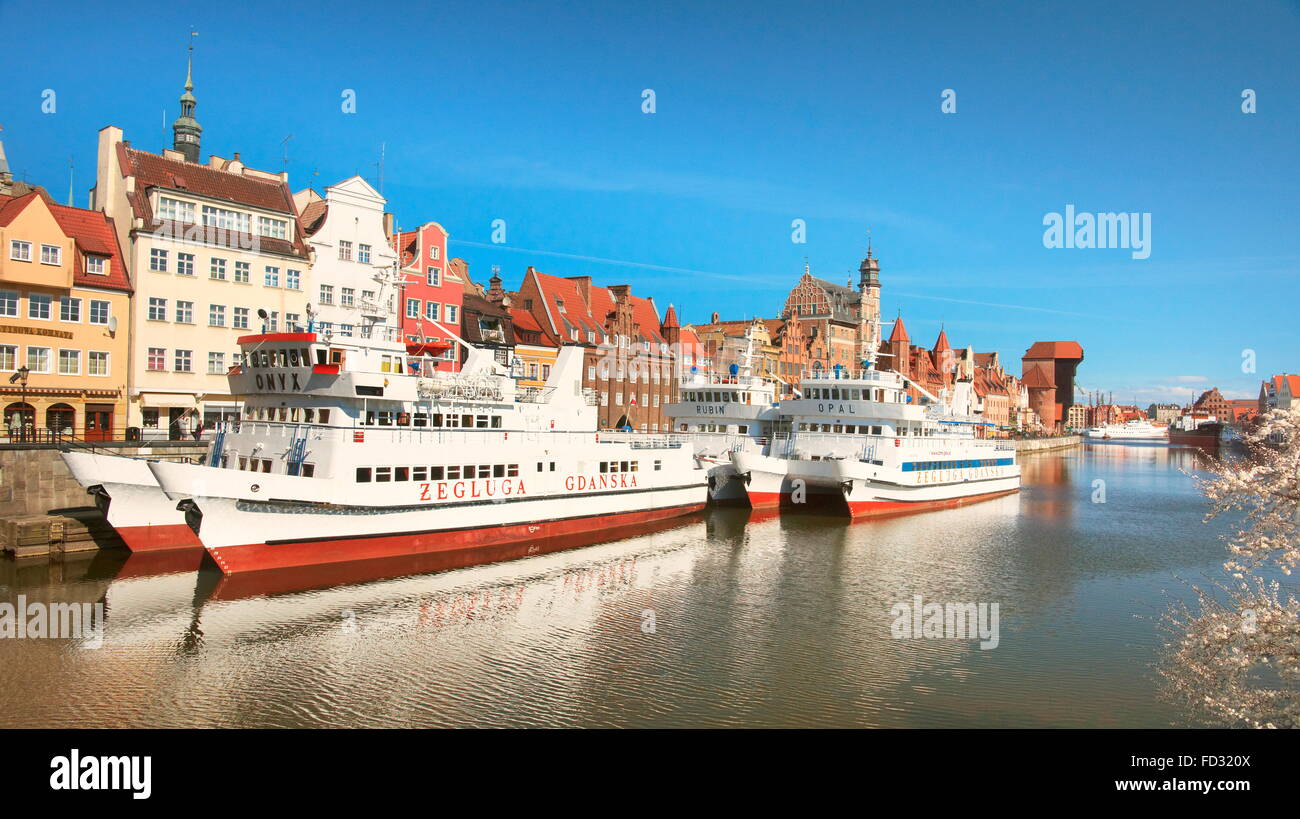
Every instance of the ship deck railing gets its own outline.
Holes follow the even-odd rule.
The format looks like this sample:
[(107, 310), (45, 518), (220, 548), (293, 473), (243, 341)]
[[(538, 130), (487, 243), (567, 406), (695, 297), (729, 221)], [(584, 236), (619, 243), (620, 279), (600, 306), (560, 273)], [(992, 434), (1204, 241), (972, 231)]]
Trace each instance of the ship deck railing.
[(438, 445), (461, 444), (498, 445), (504, 442), (544, 442), (551, 447), (589, 443), (600, 444), (626, 443), (637, 449), (677, 449), (690, 442), (690, 437), (686, 434), (610, 431), (532, 430), (478, 428), (419, 428), (380, 425), (326, 426), (315, 424), (242, 420), (227, 422), (218, 427), (219, 431), (250, 436), (260, 439), (283, 439), (287, 441), (304, 436), (315, 446), (325, 443), (365, 445), (371, 443), (414, 445)]

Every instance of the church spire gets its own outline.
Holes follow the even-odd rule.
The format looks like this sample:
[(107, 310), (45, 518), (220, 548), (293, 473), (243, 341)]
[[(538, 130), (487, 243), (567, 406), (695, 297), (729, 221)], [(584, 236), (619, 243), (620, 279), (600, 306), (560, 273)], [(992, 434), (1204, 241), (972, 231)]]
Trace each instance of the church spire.
[(194, 117), (196, 99), (193, 94), (192, 65), (193, 39), (198, 33), (191, 30), (186, 80), (183, 93), (180, 98), (181, 114), (173, 124), (174, 140), (173, 149), (182, 153), (188, 162), (198, 162), (200, 153), (200, 140), (202, 128)]

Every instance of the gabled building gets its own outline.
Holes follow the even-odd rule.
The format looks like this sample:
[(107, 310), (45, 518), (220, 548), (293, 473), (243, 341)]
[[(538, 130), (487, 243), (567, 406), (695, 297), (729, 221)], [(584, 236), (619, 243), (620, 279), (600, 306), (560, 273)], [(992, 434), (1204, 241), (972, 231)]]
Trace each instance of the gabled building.
[(0, 388), (4, 409), (0, 421), (10, 437), (72, 436), (97, 441), (121, 436), (126, 423), (130, 279), (113, 222), (102, 213), (58, 205), (40, 188), (17, 197), (0, 194)]
[(413, 230), (398, 232), (392, 238), (400, 256), (401, 285), (399, 298), (402, 309), (401, 332), (409, 344), (422, 343), (430, 350), (441, 350), (442, 360), (438, 366), (439, 370), (458, 371), (461, 358), (459, 342), (464, 294), (470, 285), (463, 269), (450, 264), (447, 256), (448, 232), (437, 222), (428, 222)]
[(1262, 415), (1274, 409), (1290, 409), (1297, 406), (1297, 399), (1300, 399), (1300, 375), (1283, 373), (1279, 375), (1275, 375), (1267, 381), (1262, 382), (1257, 404), (1258, 413)]
[(1233, 416), (1232, 407), (1216, 387), (1215, 387), (1203, 392), (1194, 403), (1192, 408), (1193, 414), (1198, 414), (1210, 416), (1221, 422), (1232, 423)]
[(358, 175), (325, 188), (324, 197), (311, 188), (299, 191), (294, 198), (305, 240), (311, 251), (311, 269), (305, 288), (312, 305), (313, 328), (316, 332), (346, 338), (353, 337), (391, 339), (398, 336), (396, 253), (392, 248), (385, 230), (385, 199)]
[(303, 326), (309, 296), (303, 288), (310, 259), (286, 175), (247, 168), (237, 152), (232, 160), (213, 155), (200, 163), (200, 128), (195, 117), (192, 72), (188, 70), (180, 118), (173, 124), (173, 147), (158, 155), (132, 147), (119, 128), (108, 126), (99, 131), (97, 174), (91, 205), (111, 218), (134, 278), (127, 426), (142, 428), (146, 437), (184, 437), (202, 420), (206, 425), (239, 412), (238, 398), (230, 393), (226, 373), (238, 360), (237, 337), (251, 332), (283, 330)]
[[(585, 347), (584, 387), (598, 395), (598, 422), (603, 429), (629, 427), (638, 431), (658, 432), (670, 429), (661, 407), (677, 399), (678, 391), (678, 357), (683, 331), (671, 306), (662, 320), (652, 299), (632, 296), (630, 284), (606, 288), (594, 285), (590, 276), (560, 277), (542, 273), (529, 266), (518, 294), (518, 305), (533, 316), (537, 323), (561, 344)], [(698, 360), (697, 340), (691, 342), (690, 361)], [(689, 369), (687, 362), (683, 355), (680, 366)]]
[(832, 369), (837, 365), (852, 370), (860, 369), (870, 353), (879, 347), (880, 290), (879, 263), (869, 247), (865, 258), (860, 263), (858, 289), (854, 290), (851, 283), (840, 285), (812, 276), (810, 266), (806, 264), (804, 274), (788, 295), (782, 313), (783, 318), (797, 317), (804, 325), (808, 356), (812, 369)]

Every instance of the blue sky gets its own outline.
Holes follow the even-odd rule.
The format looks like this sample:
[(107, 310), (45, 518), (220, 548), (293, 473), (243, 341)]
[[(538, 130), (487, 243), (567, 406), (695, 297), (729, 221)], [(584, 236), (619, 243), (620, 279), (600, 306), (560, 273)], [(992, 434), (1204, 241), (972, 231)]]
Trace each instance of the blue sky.
[[(377, 183), (380, 144), (386, 144), (384, 191), (402, 226), (439, 220), (480, 282), (499, 264), (508, 287), (517, 287), (527, 264), (559, 275), (585, 275), (678, 305), (685, 321), (776, 315), (807, 258), (815, 274), (838, 282), (854, 276), (870, 230), (881, 265), (885, 316), (901, 311), (914, 341), (930, 344), (943, 322), (954, 344), (999, 351), (1013, 363), (1035, 339), (1079, 339), (1087, 353), (1078, 381), (1127, 401), (1186, 400), (1213, 384), (1232, 396), (1253, 396), (1266, 373), (1300, 370), (1298, 191), (1300, 187), (1300, 4), (1294, 3), (685, 3), (515, 4), (505, 3), (248, 5), (60, 4), (59, 21), (0, 56), (0, 133), (15, 172), (66, 197), (70, 156), (75, 162), (77, 205), (92, 183), (96, 130), (115, 123), (136, 146), (156, 151), (171, 142), (162, 125), (177, 116), (189, 26), (197, 28), (195, 79), (204, 155), (240, 153), (254, 167), (279, 170), (287, 134), (291, 186), (320, 188), (358, 172)], [(1043, 216), (1072, 204), (1078, 211), (1151, 213), (1151, 255), (1140, 261), (1124, 250), (1044, 248)], [(49, 16), (43, 3), (4, 0), (0, 27), (16, 33)], [(494, 219), (506, 220), (506, 245), (490, 244)], [(956, 91), (957, 113), (940, 113), (942, 90)], [(342, 90), (356, 90), (357, 113), (341, 113)], [(57, 91), (57, 114), (39, 110), (46, 88)], [(793, 219), (806, 220), (806, 244), (791, 242)], [(1254, 350), (1258, 373), (1242, 373), (1242, 350)], [(1241, 93), (1256, 91), (1257, 114), (1243, 114)], [(642, 89), (655, 90), (656, 112), (642, 113)]]

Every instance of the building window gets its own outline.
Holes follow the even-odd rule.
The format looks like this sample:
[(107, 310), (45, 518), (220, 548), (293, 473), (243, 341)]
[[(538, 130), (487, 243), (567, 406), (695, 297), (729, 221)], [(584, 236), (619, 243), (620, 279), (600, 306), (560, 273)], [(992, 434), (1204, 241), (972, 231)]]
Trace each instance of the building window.
[(32, 247), (31, 243), (26, 241), (11, 240), (11, 259), (21, 261), (32, 261)]
[(193, 224), (195, 220), (195, 207), (193, 203), (181, 201), (166, 197), (160, 197), (159, 215), (161, 219)]
[(353, 257), (352, 242), (348, 241), (339, 241), (338, 258), (345, 261), (351, 261)]
[(228, 230), (232, 230), (244, 233), (250, 233), (250, 218), (248, 214), (242, 213), (206, 205), (202, 207), (203, 222), (205, 226)]
[(111, 313), (111, 306), (109, 301), (105, 300), (90, 300), (89, 321), (93, 325), (108, 325)]
[(265, 332), (273, 333), (278, 331), (278, 318), (279, 314), (275, 311), (270, 311), (266, 323), (266, 328)]
[(251, 263), (236, 261), (234, 265), (233, 281), (236, 283), (250, 283)]
[(340, 305), (346, 307), (352, 307), (355, 302), (355, 288), (343, 287), (340, 292)]
[(420, 318), (420, 299), (407, 299), (406, 304), (406, 314), (408, 318)]
[(288, 269), (286, 272), (286, 288), (293, 290), (301, 290), (301, 271), (294, 269)]
[(320, 285), (320, 292), (319, 303), (325, 305), (333, 305), (333, 286), (327, 285)]
[(264, 270), (264, 285), (268, 287), (279, 287), (279, 267), (266, 266)]
[(54, 245), (42, 244), (41, 249), (41, 263), (48, 265), (61, 265), (61, 247)]
[(148, 304), (148, 319), (155, 321), (166, 321), (166, 300), (161, 298), (154, 297), (150, 297)]
[(17, 366), (17, 345), (0, 345), (0, 371), (10, 372), (15, 370)]
[(224, 374), (226, 370), (224, 363), (224, 353), (220, 352), (208, 352), (208, 374), (217, 375)]
[(155, 248), (151, 250), (150, 261), (150, 269), (156, 271), (163, 272), (167, 272), (168, 268), (168, 251)]
[(367, 244), (358, 244), (358, 260), (360, 263), (369, 264), (371, 259), (371, 246)]
[(445, 308), (446, 320), (449, 323), (453, 324), (457, 322), (458, 309), (456, 305), (447, 304)]
[(352, 324), (343, 323), (339, 325), (339, 334), (344, 337), (352, 337), (354, 330), (354, 325)]
[(210, 259), (210, 278), (216, 280), (226, 280), (226, 259), (214, 257)]
[(226, 319), (226, 307), (223, 305), (211, 304), (209, 310), (209, 325), (215, 327), (224, 327)]
[(50, 373), (51, 369), (51, 349), (47, 347), (37, 347), (29, 346), (27, 349), (27, 367), (33, 373)]
[(163, 371), (165, 368), (165, 348), (149, 347), (147, 353), (147, 369), (151, 371)]
[(440, 321), (440, 305), (436, 302), (430, 301), (425, 303), (425, 310), (426, 316), (429, 320), (436, 321)]
[(234, 307), (232, 317), (232, 327), (235, 329), (249, 329), (249, 308), (239, 307)]
[(70, 349), (59, 349), (58, 372), (61, 375), (80, 375), (80, 350)]
[(258, 231), (260, 235), (271, 238), (283, 239), (287, 239), (287, 221), (264, 216), (258, 216)]
[(184, 323), (188, 324), (193, 323), (193, 301), (183, 301), (179, 300), (176, 302), (175, 321), (178, 323)]
[(429, 260), (440, 260), (440, 250), (439, 246), (435, 244), (429, 247)]
[(174, 359), (174, 368), (176, 372), (192, 372), (192, 351), (176, 349)]
[(285, 327), (288, 332), (300, 332), (300, 315), (296, 313), (285, 313)]
[(431, 266), (427, 268), (427, 273), (426, 280), (428, 285), (436, 287), (441, 285), (441, 272), (439, 267)]
[(177, 260), (177, 275), (190, 276), (194, 276), (194, 254), (186, 253), (178, 253)]
[(29, 294), (29, 319), (49, 320), (51, 317), (51, 306), (52, 296), (44, 294)]
[(110, 372), (109, 365), (109, 353), (105, 351), (90, 351), (88, 354), (88, 374), (91, 376), (108, 376)]
[(108, 273), (108, 260), (106, 257), (93, 255), (86, 255), (86, 274), (106, 276)]
[(79, 323), (81, 320), (81, 299), (70, 297), (60, 297), (60, 320), (64, 322), (70, 322)]
[(0, 316), (14, 317), (18, 317), (18, 303), (20, 296), (19, 291), (0, 290)]

